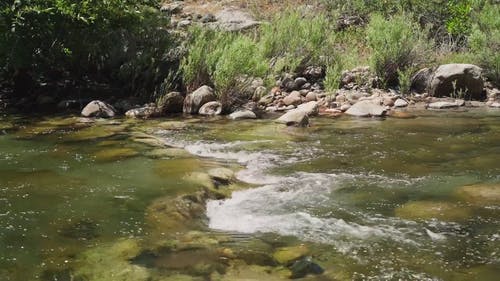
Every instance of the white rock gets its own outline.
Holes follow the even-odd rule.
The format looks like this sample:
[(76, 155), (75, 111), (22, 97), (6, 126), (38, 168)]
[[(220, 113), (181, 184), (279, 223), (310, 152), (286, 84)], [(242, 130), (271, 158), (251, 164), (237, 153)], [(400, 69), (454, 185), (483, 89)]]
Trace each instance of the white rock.
[(379, 116), (384, 116), (386, 113), (386, 108), (378, 104), (374, 104), (373, 102), (368, 100), (363, 100), (365, 101), (360, 101), (350, 107), (346, 112), (348, 114), (354, 116), (362, 117)]

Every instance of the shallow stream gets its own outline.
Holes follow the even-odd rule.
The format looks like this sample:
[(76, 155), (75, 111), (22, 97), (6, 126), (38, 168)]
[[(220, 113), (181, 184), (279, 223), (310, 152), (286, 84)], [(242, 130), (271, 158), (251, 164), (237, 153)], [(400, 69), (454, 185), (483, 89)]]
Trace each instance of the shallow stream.
[[(278, 268), (273, 261), (266, 263), (264, 256), (270, 256), (281, 247), (301, 245), (308, 248), (310, 257), (325, 271), (320, 275), (307, 275), (306, 280), (497, 280), (500, 275), (500, 110), (464, 112), (417, 112), (414, 118), (361, 119), (344, 117), (336, 119), (316, 118), (309, 129), (286, 128), (269, 120), (247, 121), (229, 121), (223, 118), (209, 119), (185, 119), (177, 118), (148, 121), (126, 120), (89, 120), (72, 117), (29, 118), (20, 116), (0, 116), (0, 281), (42, 280), (263, 280), (281, 280), (286, 274), (261, 273), (254, 266)], [(165, 237), (184, 235), (177, 229), (158, 229), (148, 224), (147, 209), (157, 198), (172, 198), (195, 193), (202, 187), (193, 183), (192, 176), (218, 167), (228, 168), (236, 172), (237, 186), (230, 197), (208, 200), (199, 224), (183, 231), (191, 236), (195, 233), (213, 246), (213, 253), (203, 245), (173, 254), (144, 254)], [(110, 263), (108, 251), (123, 241), (138, 241), (136, 250), (127, 249), (123, 263)], [(107, 256), (95, 258), (108, 267), (124, 267), (117, 274), (101, 272), (102, 268), (87, 265), (95, 253)], [(225, 258), (221, 266), (199, 268), (199, 264), (220, 259), (220, 250)], [(263, 255), (238, 255), (246, 248)], [(206, 237), (225, 237), (223, 241)], [(161, 239), (151, 233), (161, 233)]]

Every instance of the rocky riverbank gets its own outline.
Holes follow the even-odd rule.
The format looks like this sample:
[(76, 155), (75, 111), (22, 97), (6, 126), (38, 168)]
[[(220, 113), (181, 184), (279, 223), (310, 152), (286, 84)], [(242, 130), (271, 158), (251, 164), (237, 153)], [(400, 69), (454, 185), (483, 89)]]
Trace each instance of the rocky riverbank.
[(203, 86), (193, 92), (184, 95), (177, 92), (168, 93), (158, 102), (137, 107), (126, 101), (119, 101), (113, 105), (100, 101), (92, 101), (80, 113), (86, 117), (113, 117), (123, 113), (128, 117), (145, 119), (181, 113), (191, 115), (213, 116), (227, 114), (230, 119), (243, 119), (274, 118), (281, 114), (276, 120), (279, 123), (296, 126), (308, 126), (310, 117), (318, 116), (334, 118), (345, 114), (356, 117), (377, 117), (390, 116), (400, 118), (408, 118), (413, 116), (411, 112), (415, 110), (455, 110), (471, 108), (500, 108), (500, 91), (484, 80), (479, 67), (467, 64), (448, 64), (432, 69), (427, 68), (419, 71), (413, 76), (409, 94), (402, 94), (399, 89), (381, 89), (379, 80), (371, 74), (369, 67), (362, 67), (343, 72), (342, 76), (341, 89), (335, 92), (326, 92), (323, 88), (324, 70), (320, 67), (308, 67), (299, 75), (285, 75), (276, 82), (276, 86), (269, 89), (265, 87), (262, 79), (245, 78), (248, 86), (242, 90), (241, 96), (248, 96), (247, 100), (221, 100), (210, 86)]

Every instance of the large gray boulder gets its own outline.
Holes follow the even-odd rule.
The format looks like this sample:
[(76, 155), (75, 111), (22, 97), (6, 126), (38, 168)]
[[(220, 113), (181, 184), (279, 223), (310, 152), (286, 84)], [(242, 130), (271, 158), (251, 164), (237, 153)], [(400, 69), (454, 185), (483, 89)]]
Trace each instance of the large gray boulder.
[(222, 112), (222, 105), (220, 102), (216, 101), (210, 101), (212, 102), (205, 103), (200, 109), (198, 113), (201, 115), (209, 115), (207, 116), (220, 115)]
[(84, 107), (81, 113), (82, 116), (87, 117), (95, 117), (110, 118), (115, 116), (116, 112), (116, 110), (110, 105), (106, 103), (99, 100), (96, 100), (92, 101)]
[(356, 103), (349, 108), (346, 112), (348, 114), (353, 116), (362, 117), (375, 117), (384, 116), (386, 113), (386, 108), (378, 104), (377, 104), (370, 100), (363, 100)]
[(280, 117), (276, 120), (277, 123), (286, 124), (287, 126), (291, 126), (306, 127), (309, 125), (309, 119), (306, 111), (299, 109), (294, 109), (289, 111)]
[(483, 99), (483, 94), (484, 82), (482, 76), (482, 70), (480, 67), (470, 64), (445, 64), (447, 65), (442, 65), (437, 68), (429, 84), (429, 93), (431, 96), (440, 97), (456, 95), (460, 95), (460, 92), (465, 95), (461, 98)]
[(158, 105), (159, 110), (164, 114), (173, 113), (182, 113), (183, 111), (183, 107), (184, 97), (178, 92), (170, 92), (161, 99)]
[(183, 107), (183, 112), (190, 114), (197, 114), (202, 106), (207, 103), (216, 100), (216, 95), (215, 97), (214, 90), (210, 87), (205, 85), (199, 88), (191, 94), (188, 94), (184, 100)]

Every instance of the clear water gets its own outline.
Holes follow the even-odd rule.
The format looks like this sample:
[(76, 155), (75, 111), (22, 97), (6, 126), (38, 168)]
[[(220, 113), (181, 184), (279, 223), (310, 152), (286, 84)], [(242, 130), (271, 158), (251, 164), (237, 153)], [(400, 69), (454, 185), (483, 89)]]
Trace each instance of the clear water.
[[(463, 186), (479, 184), (500, 187), (500, 111), (483, 111), (465, 112), (421, 112), (413, 119), (352, 119), (313, 119), (313, 126), (307, 129), (285, 128), (268, 120), (231, 122), (224, 119), (132, 121), (128, 120), (98, 121), (90, 124), (72, 117), (33, 118), (4, 116), (0, 120), (0, 280), (63, 280), (62, 276), (50, 273), (78, 268), (74, 262), (85, 250), (125, 238), (141, 239), (149, 235), (144, 211), (155, 198), (194, 193), (197, 189), (185, 176), (194, 171), (204, 172), (213, 167), (228, 167), (235, 170), (240, 181), (252, 184), (252, 188), (235, 191), (230, 199), (214, 200), (207, 202), (205, 230), (256, 238), (278, 246), (304, 242), (312, 251), (313, 258), (326, 270), (322, 280), (496, 280), (500, 274), (500, 205), (497, 191), (488, 199), (464, 199), (459, 191)], [(175, 148), (169, 153), (157, 154), (158, 147), (138, 141), (145, 133), (157, 137), (159, 142)], [(422, 217), (421, 210), (431, 208), (425, 202), (444, 206), (436, 218)], [(424, 202), (420, 209), (410, 209), (412, 202)]]

